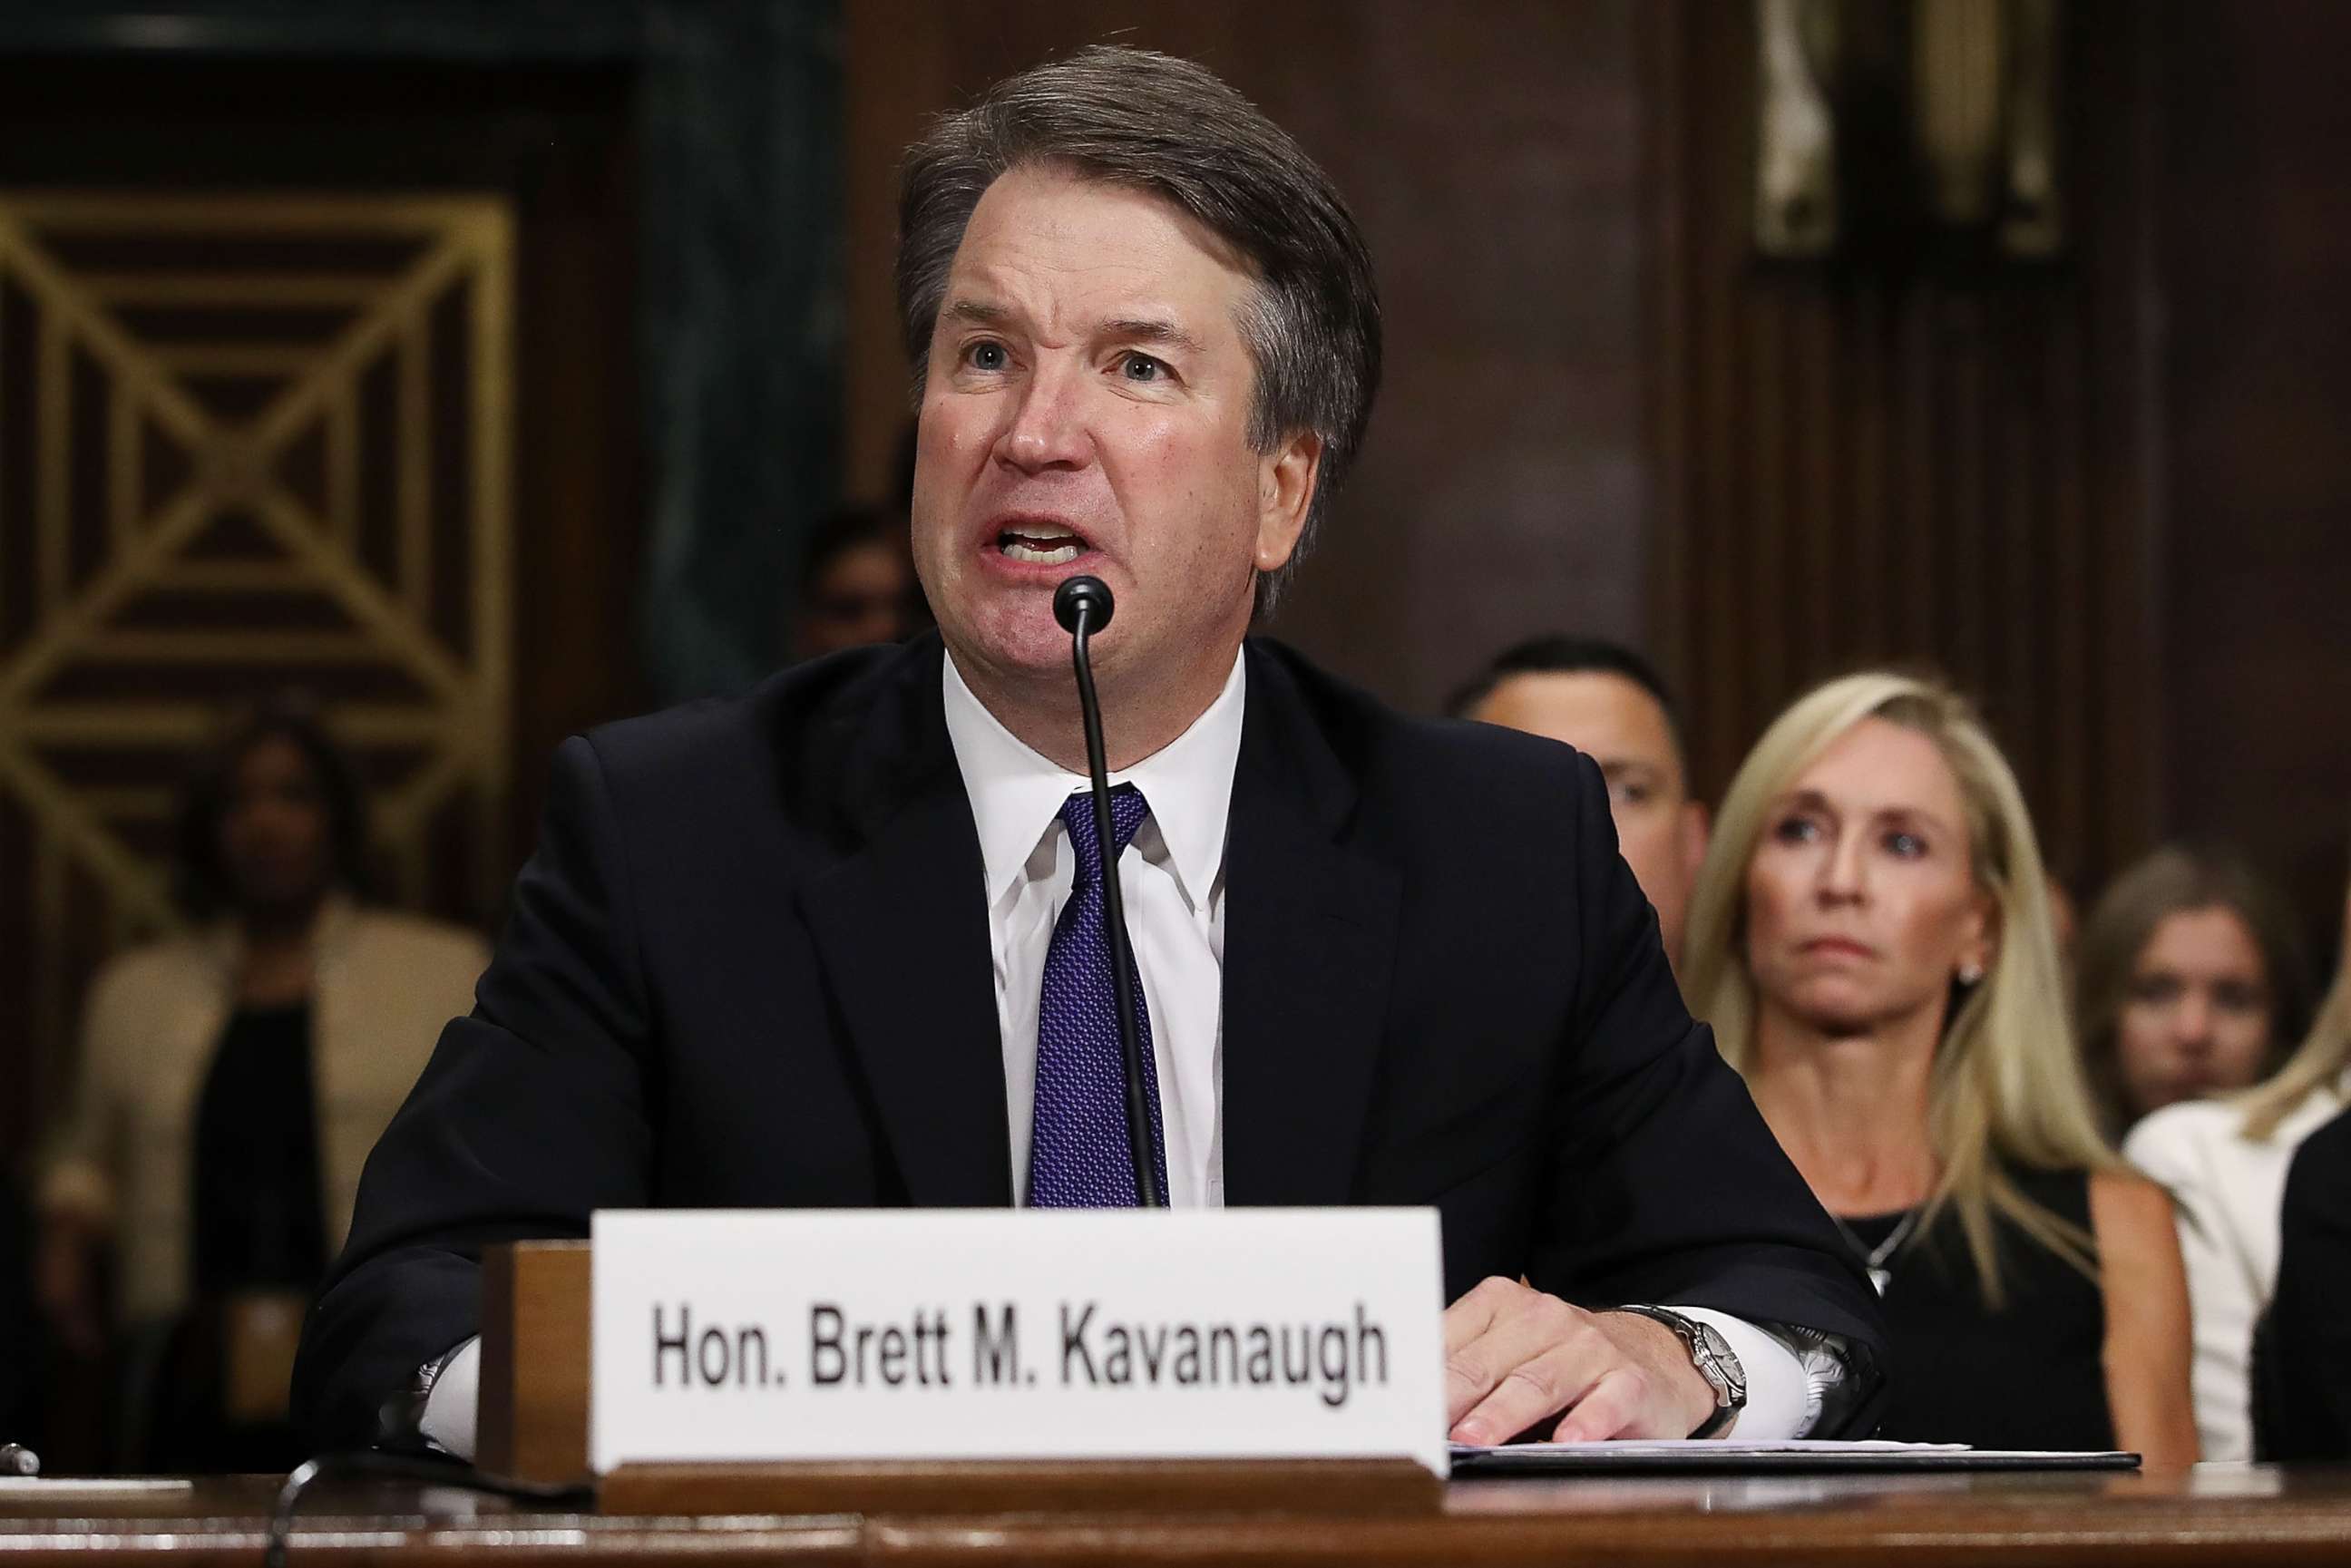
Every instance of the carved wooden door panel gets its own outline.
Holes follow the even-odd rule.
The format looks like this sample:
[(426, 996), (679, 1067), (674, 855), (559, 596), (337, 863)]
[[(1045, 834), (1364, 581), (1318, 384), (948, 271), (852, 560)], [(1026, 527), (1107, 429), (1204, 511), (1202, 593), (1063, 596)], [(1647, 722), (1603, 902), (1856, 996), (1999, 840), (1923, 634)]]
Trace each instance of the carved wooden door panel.
[(485, 907), (507, 872), (510, 647), (513, 222), (500, 197), (169, 192), (0, 192), (0, 1027), (54, 1100), (64, 1078), (79, 987), (96, 958), (174, 922), (169, 881), (172, 809), (187, 761), (240, 701), (289, 688), (311, 694), (371, 784), (375, 847), (397, 901), (409, 905)]

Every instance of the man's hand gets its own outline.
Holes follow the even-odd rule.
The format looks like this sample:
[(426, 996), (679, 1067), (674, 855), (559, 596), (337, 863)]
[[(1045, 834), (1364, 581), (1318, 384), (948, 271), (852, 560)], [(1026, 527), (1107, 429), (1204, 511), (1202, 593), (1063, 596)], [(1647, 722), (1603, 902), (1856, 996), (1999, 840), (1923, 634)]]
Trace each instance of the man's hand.
[(1444, 1319), (1451, 1439), (1468, 1444), (1493, 1446), (1564, 1414), (1550, 1435), (1558, 1441), (1684, 1437), (1710, 1418), (1716, 1397), (1675, 1332), (1654, 1320), (1630, 1313), (1590, 1313), (1515, 1281), (1489, 1277), (1447, 1309)]

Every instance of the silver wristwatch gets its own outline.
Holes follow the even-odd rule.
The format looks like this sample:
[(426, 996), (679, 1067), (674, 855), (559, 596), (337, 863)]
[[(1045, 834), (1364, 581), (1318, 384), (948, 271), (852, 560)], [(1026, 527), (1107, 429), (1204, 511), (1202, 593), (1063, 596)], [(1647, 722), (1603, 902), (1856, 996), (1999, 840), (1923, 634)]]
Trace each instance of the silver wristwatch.
[(1719, 1437), (1730, 1427), (1746, 1405), (1748, 1393), (1745, 1370), (1727, 1339), (1711, 1325), (1667, 1309), (1644, 1305), (1623, 1305), (1612, 1310), (1645, 1316), (1668, 1327), (1680, 1338), (1696, 1369), (1716, 1394), (1715, 1414), (1687, 1435), (1694, 1439)]

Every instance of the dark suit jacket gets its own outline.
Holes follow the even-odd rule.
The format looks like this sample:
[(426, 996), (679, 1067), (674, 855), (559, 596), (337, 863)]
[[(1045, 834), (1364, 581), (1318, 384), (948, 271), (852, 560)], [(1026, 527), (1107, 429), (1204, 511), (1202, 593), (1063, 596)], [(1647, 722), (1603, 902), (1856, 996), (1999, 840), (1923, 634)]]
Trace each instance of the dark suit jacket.
[(2351, 1460), (2351, 1112), (2332, 1120), (2303, 1142), (2292, 1159), (2283, 1201), (2279, 1272), (2268, 1318), (2258, 1336), (2254, 1369), (2258, 1456), (2272, 1460)]
[[(455, 1020), (365, 1169), (350, 1239), (308, 1325), (296, 1378), (298, 1406), (322, 1441), (371, 1441), (380, 1404), (478, 1325), (476, 1250), (499, 1239), (582, 1235), (601, 1207), (1006, 1206), (1013, 1192), (980, 850), (944, 719), (936, 637), (794, 668), (749, 693), (608, 727), (560, 747), (538, 844), (472, 1016)], [(1580, 1303), (1679, 1302), (1819, 1328), (1885, 1354), (1876, 1297), (1677, 991), (1650, 909), (1618, 854), (1598, 770), (1568, 747), (1490, 727), (1405, 720), (1270, 642), (1253, 642), (1228, 842), (1223, 1028), (1224, 1177), (1231, 1205), (1437, 1205), (1448, 1299), (1488, 1275), (1517, 1276)]]

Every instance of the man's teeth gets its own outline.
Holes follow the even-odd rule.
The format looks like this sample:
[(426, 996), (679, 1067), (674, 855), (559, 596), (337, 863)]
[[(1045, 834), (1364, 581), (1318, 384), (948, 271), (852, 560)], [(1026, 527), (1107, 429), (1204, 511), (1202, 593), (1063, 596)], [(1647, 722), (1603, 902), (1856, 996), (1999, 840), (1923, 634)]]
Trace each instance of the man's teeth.
[(1067, 535), (1051, 537), (1050, 541), (1008, 531), (1000, 539), (1000, 549), (1008, 559), (1022, 562), (1050, 565), (1063, 564), (1076, 559), (1082, 551), (1082, 545)]

